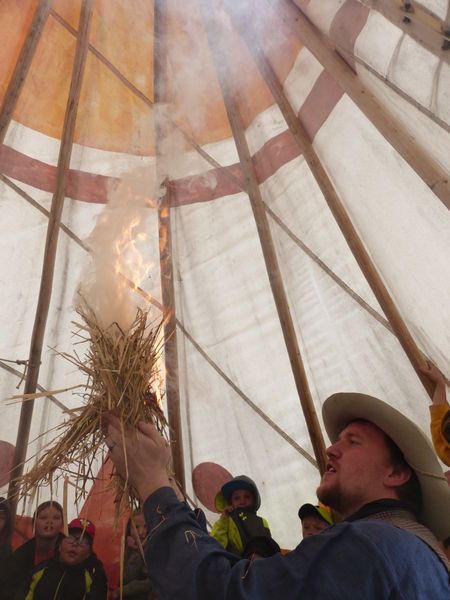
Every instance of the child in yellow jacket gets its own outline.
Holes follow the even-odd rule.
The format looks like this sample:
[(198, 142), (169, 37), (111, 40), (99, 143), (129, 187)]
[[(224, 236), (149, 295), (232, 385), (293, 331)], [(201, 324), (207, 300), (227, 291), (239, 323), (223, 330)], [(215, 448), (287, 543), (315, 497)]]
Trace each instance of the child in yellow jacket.
[(246, 547), (252, 548), (251, 556), (270, 556), (279, 550), (279, 546), (272, 539), (267, 521), (256, 514), (261, 504), (260, 495), (255, 483), (247, 476), (241, 475), (224, 484), (215, 499), (215, 507), (222, 514), (211, 530), (211, 534), (226, 550), (247, 558)]

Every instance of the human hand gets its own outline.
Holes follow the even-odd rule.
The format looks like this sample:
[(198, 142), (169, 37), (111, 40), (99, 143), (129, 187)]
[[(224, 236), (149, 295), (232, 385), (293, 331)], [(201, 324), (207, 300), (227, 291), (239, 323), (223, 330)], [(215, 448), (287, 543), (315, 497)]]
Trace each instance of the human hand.
[(443, 375), (437, 367), (430, 361), (426, 361), (426, 366), (420, 368), (421, 373), (422, 373), (431, 381), (435, 384), (435, 387), (433, 395), (433, 404), (446, 404), (446, 384), (445, 379)]
[(153, 424), (140, 422), (137, 431), (133, 431), (129, 428), (123, 428), (118, 418), (109, 413), (105, 418), (106, 427), (105, 436), (105, 442), (109, 449), (109, 454), (119, 475), (133, 486), (144, 503), (149, 495), (161, 487), (170, 486), (167, 469), (171, 456), (169, 444), (161, 435)]
[(227, 505), (226, 505), (221, 514), (226, 518), (228, 518), (233, 510), (233, 506), (229, 504)]
[(426, 361), (426, 367), (420, 367), (420, 371), (432, 381), (437, 384), (441, 384), (445, 385), (445, 379), (443, 375), (437, 367), (430, 361)]

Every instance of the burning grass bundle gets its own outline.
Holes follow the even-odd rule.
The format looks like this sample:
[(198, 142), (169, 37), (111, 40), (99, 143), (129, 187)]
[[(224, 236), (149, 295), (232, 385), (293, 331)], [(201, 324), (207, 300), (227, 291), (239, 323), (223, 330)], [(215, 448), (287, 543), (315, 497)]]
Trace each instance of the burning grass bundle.
[[(122, 425), (136, 429), (139, 421), (154, 423), (160, 432), (167, 436), (167, 422), (161, 407), (159, 391), (160, 376), (158, 365), (161, 354), (161, 324), (148, 323), (148, 313), (138, 308), (133, 324), (127, 331), (123, 331), (116, 322), (104, 330), (93, 313), (85, 304), (77, 311), (84, 323), (77, 324), (80, 343), (87, 342), (90, 346), (85, 356), (62, 354), (65, 358), (74, 364), (83, 373), (87, 375), (87, 383), (83, 394), (84, 406), (70, 411), (68, 420), (59, 426), (57, 437), (48, 446), (37, 464), (20, 479), (20, 497), (31, 495), (38, 486), (45, 484), (52, 486), (55, 479), (65, 472), (77, 490), (77, 499), (86, 495), (86, 483), (95, 477), (94, 463), (104, 455), (105, 447), (102, 429), (105, 414), (111, 412), (118, 417)], [(133, 489), (119, 477), (114, 474), (111, 483), (115, 496), (117, 514), (122, 514), (126, 509), (136, 505), (136, 495)]]

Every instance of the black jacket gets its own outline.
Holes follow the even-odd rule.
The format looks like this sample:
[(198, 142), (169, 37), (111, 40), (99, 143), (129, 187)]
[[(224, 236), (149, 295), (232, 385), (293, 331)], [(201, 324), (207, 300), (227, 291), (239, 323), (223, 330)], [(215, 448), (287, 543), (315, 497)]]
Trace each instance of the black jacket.
[[(26, 584), (30, 575), (36, 567), (34, 566), (36, 542), (34, 537), (29, 540), (20, 546), (6, 559), (5, 568), (0, 578), (1, 594), (2, 600), (14, 600), (23, 598)], [(58, 545), (60, 540), (63, 536), (61, 533), (56, 545)]]
[(36, 567), (29, 580), (27, 591), (24, 597), (28, 600), (107, 600), (107, 579), (101, 562), (93, 552), (84, 562), (74, 566), (65, 565), (56, 557)]
[(152, 588), (145, 563), (142, 558), (139, 549), (127, 548), (125, 554), (123, 576), (123, 598), (135, 600), (153, 600), (154, 596), (152, 592)]

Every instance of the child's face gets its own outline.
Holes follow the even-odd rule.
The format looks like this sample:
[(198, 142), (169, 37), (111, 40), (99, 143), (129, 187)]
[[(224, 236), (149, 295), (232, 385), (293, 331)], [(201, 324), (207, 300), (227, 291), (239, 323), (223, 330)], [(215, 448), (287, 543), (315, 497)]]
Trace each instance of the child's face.
[(321, 518), (317, 516), (311, 515), (306, 515), (302, 520), (302, 528), (303, 538), (318, 534), (322, 530), (327, 528), (328, 524)]
[(62, 527), (62, 516), (59, 510), (51, 506), (50, 506), (40, 511), (36, 518), (35, 529), (35, 534), (36, 538), (56, 538), (60, 532)]
[(137, 545), (138, 545), (137, 538), (138, 537), (142, 546), (143, 542), (144, 543), (147, 536), (147, 532), (144, 515), (141, 513), (135, 513), (134, 518), (134, 523), (135, 527), (131, 526), (131, 534)]
[(238, 508), (246, 508), (250, 506), (254, 505), (255, 501), (253, 493), (251, 491), (244, 489), (238, 489), (233, 492), (230, 499), (230, 502), (233, 508), (233, 509)]
[(71, 565), (71, 566), (79, 564), (85, 561), (91, 553), (91, 545), (87, 535), (81, 531), (71, 530), (68, 537), (65, 537), (61, 542), (59, 552), (59, 558), (60, 562), (66, 565)]

